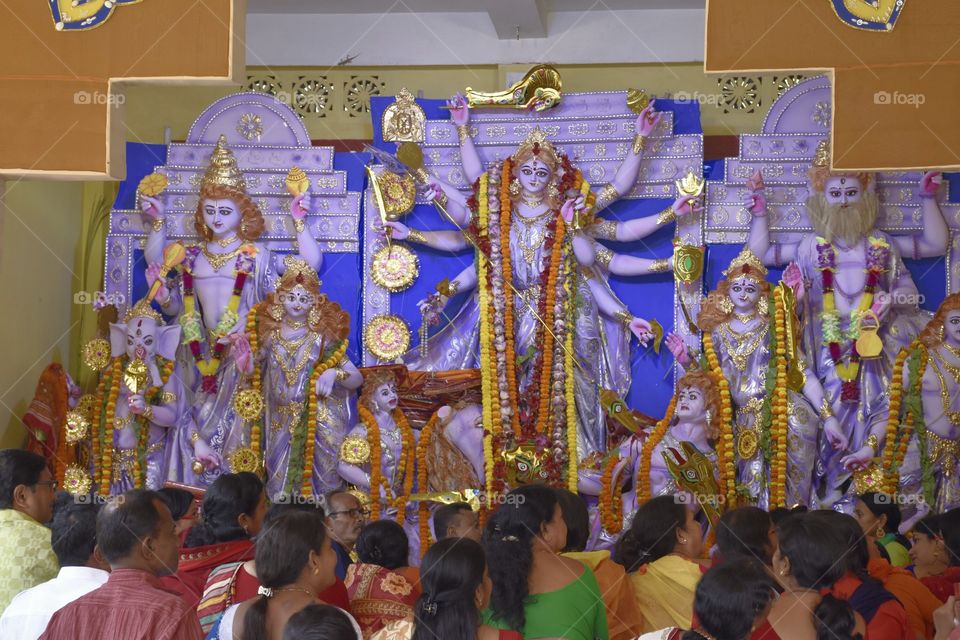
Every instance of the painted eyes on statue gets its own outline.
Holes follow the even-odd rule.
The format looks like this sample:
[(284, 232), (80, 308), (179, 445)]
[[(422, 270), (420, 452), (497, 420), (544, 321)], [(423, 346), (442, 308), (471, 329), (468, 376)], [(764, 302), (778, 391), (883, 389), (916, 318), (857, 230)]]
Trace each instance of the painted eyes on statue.
[(534, 175), (542, 180), (546, 180), (549, 176), (549, 172), (545, 169), (538, 169), (534, 170), (530, 168), (526, 167), (521, 167), (521, 173), (526, 177), (530, 177)]
[(695, 401), (700, 397), (699, 392), (693, 389), (690, 388), (682, 390), (677, 397), (682, 400)]
[(305, 306), (312, 306), (313, 302), (312, 296), (304, 295), (299, 296), (292, 294), (281, 294), (279, 297), (281, 303), (291, 303), (299, 302)]
[(859, 189), (855, 188), (847, 188), (845, 191), (838, 188), (834, 188), (829, 191), (830, 196), (834, 198), (839, 198), (843, 195), (845, 195), (849, 198), (855, 198), (859, 193)]
[(732, 290), (736, 293), (745, 292), (752, 295), (752, 294), (756, 293), (757, 289), (751, 285), (747, 285), (745, 286), (736, 284), (732, 286)]
[[(143, 341), (145, 345), (150, 346), (154, 343), (154, 337), (147, 335)], [(127, 337), (127, 342), (128, 346), (132, 346), (134, 343), (134, 337), (129, 335)]]
[(228, 217), (233, 213), (233, 209), (226, 207), (221, 207), (218, 209), (208, 205), (205, 209), (205, 214), (208, 216), (212, 216), (218, 213), (222, 217)]

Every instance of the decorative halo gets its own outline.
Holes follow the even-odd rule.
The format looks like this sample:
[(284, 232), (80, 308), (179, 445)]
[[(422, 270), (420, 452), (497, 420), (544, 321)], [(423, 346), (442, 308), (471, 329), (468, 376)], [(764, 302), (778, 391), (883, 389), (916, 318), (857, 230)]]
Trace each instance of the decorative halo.
[(402, 318), (391, 314), (382, 314), (374, 317), (366, 324), (364, 342), (366, 347), (372, 354), (381, 360), (395, 360), (409, 349), (411, 338), (410, 330)]
[(95, 338), (85, 344), (82, 350), (82, 355), (84, 363), (90, 368), (95, 371), (101, 371), (106, 368), (110, 360), (111, 349), (110, 344), (106, 339), (100, 338)]
[(65, 439), (68, 444), (74, 444), (84, 439), (87, 435), (89, 431), (89, 422), (82, 411), (74, 410), (66, 413), (65, 430)]
[(138, 186), (138, 191), (143, 195), (151, 197), (155, 197), (161, 194), (168, 185), (168, 180), (167, 176), (161, 173), (155, 172), (144, 177), (140, 182)]
[(739, 435), (737, 442), (737, 452), (740, 459), (745, 460), (751, 459), (757, 452), (759, 445), (759, 441), (755, 432), (745, 428)]
[(89, 494), (92, 486), (92, 481), (86, 470), (76, 464), (71, 464), (66, 467), (64, 474), (64, 489), (73, 496), (85, 495)]
[(371, 452), (370, 446), (367, 440), (357, 435), (353, 435), (345, 438), (341, 445), (339, 454), (341, 460), (349, 464), (358, 465), (363, 464), (369, 461)]
[(262, 395), (258, 392), (252, 389), (246, 389), (236, 393), (233, 398), (233, 408), (240, 417), (248, 421), (256, 421), (262, 414), (264, 406)]
[(396, 293), (404, 290), (410, 287), (419, 275), (419, 261), (417, 255), (406, 246), (394, 243), (390, 246), (384, 246), (373, 255), (371, 262), (371, 275), (375, 283), (391, 292)]
[(391, 220), (396, 220), (412, 210), (415, 203), (416, 188), (413, 176), (409, 174), (402, 176), (392, 172), (384, 171), (376, 178), (381, 188), (384, 203), (386, 216)]
[(228, 459), (230, 466), (231, 473), (246, 472), (259, 473), (260, 467), (260, 458), (259, 454), (249, 447), (243, 447), (235, 450), (228, 455)]
[(89, 422), (93, 422), (96, 417), (96, 396), (92, 394), (86, 394), (81, 396), (74, 410), (82, 416)]

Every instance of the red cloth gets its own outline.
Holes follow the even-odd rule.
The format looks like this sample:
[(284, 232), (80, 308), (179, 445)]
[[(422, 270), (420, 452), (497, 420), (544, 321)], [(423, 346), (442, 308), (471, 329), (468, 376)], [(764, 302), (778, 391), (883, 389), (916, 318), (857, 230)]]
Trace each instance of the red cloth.
[(122, 638), (126, 640), (202, 640), (203, 636), (194, 608), (186, 605), (179, 595), (163, 588), (159, 579), (145, 571), (130, 569), (117, 569), (112, 572), (104, 585), (69, 604), (55, 613), (40, 640), (73, 640), (79, 637), (89, 640), (112, 640)]
[[(898, 600), (892, 599), (881, 604), (867, 624), (866, 640), (915, 640), (915, 636), (910, 628), (904, 607)], [(849, 600), (854, 593), (863, 583), (858, 577), (848, 574), (836, 582), (831, 590), (832, 595), (843, 600)]]
[(400, 571), (393, 571), (374, 564), (356, 563), (349, 566), (345, 583), (350, 599), (353, 614), (359, 624), (365, 639), (392, 622), (413, 617), (413, 608), (419, 596), (419, 591)]
[(175, 574), (160, 579), (162, 585), (167, 589), (179, 594), (186, 604), (195, 610), (200, 600), (209, 575), (216, 567), (226, 563), (253, 559), (255, 551), (253, 543), (248, 539), (186, 549), (181, 549), (178, 570)]
[(948, 567), (943, 573), (933, 576), (928, 576), (920, 579), (944, 604), (950, 596), (954, 595), (954, 585), (960, 581), (960, 567)]
[(754, 633), (750, 636), (750, 640), (781, 640), (780, 637), (773, 628), (769, 621), (765, 620), (763, 624), (753, 632)]
[(508, 630), (499, 630), (498, 640), (523, 640), (523, 636), (519, 632)]
[[(347, 590), (342, 580), (337, 577), (335, 583), (319, 594), (318, 598), (327, 604), (335, 606), (350, 612), (350, 604)], [(259, 580), (250, 574), (243, 567), (237, 572), (235, 604), (257, 596), (257, 591), (260, 585)]]

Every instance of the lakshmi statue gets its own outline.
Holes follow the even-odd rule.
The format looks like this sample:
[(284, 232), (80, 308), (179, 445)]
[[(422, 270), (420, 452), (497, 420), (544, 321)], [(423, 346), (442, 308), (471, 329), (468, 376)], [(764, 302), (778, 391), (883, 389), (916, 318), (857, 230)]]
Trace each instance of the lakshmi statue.
[[(474, 245), (476, 261), (451, 281), (448, 288), (420, 303), (425, 321), (434, 325), (447, 301), (460, 290), (474, 293), (449, 323), (429, 339), (425, 349), (408, 354), (407, 365), (423, 371), (481, 368), (485, 411), (490, 412), (491, 442), (484, 443), (490, 464), (519, 443), (536, 441), (538, 450), (547, 458), (548, 482), (576, 485), (577, 461), (606, 448), (605, 420), (599, 397), (601, 387), (611, 389), (622, 397), (630, 387), (629, 333), (645, 344), (653, 335), (650, 323), (629, 313), (604, 280), (581, 266), (574, 255), (574, 232), (578, 226), (591, 227), (593, 211), (602, 209), (631, 189), (638, 175), (645, 141), (660, 119), (650, 104), (636, 120), (637, 137), (611, 184), (595, 195), (566, 155), (558, 151), (539, 128), (535, 128), (512, 156), (485, 169), (469, 135), (467, 104), (459, 95), (451, 101), (451, 113), (459, 133), (464, 172), (475, 187), (469, 200), (449, 185), (432, 180), (427, 195), (464, 231), (418, 231), (396, 222), (386, 222), (393, 236), (443, 250), (458, 250)], [(495, 492), (488, 476), (488, 494)]]
[[(789, 353), (793, 348), (785, 343), (790, 339), (786, 324), (793, 320), (785, 317), (783, 331), (778, 332), (770, 305), (779, 303), (771, 298), (771, 287), (766, 280), (767, 270), (749, 248), (745, 248), (730, 264), (725, 276), (702, 304), (697, 321), (703, 334), (708, 361), (715, 358), (728, 387), (734, 411), (733, 418), (738, 499), (764, 509), (811, 503), (813, 473), (816, 465), (819, 428), (822, 419), (827, 438), (835, 449), (845, 449), (846, 438), (825, 397), (820, 381), (812, 372), (807, 372), (801, 393), (786, 388), (786, 406), (778, 406), (776, 394), (779, 361), (776, 355), (778, 348)], [(690, 356), (680, 336), (670, 334), (666, 345), (685, 368), (697, 367), (699, 358)], [(772, 467), (785, 464), (785, 488), (771, 492)], [(786, 427), (785, 461), (775, 449), (779, 434), (772, 432), (782, 425)]]
[(262, 384), (265, 400), (265, 463), (267, 495), (272, 500), (299, 493), (309, 496), (323, 495), (341, 485), (337, 469), (338, 452), (348, 427), (354, 420), (349, 396), (362, 384), (363, 376), (346, 357), (350, 315), (320, 292), (320, 281), (315, 270), (300, 258), (289, 256), (283, 260), (286, 268), (275, 293), (268, 293), (266, 301), (257, 307), (257, 331), (262, 352), (256, 355), (263, 371)]
[[(180, 482), (205, 486), (223, 472), (259, 469), (259, 447), (252, 429), (255, 411), (238, 411), (236, 407), (256, 407), (261, 399), (237, 395), (252, 383), (253, 361), (247, 332), (247, 314), (253, 306), (264, 299), (278, 274), (285, 270), (281, 257), (256, 241), (264, 231), (264, 219), (257, 205), (247, 193), (245, 180), (222, 134), (212, 153), (210, 163), (202, 179), (194, 223), (200, 242), (189, 247), (178, 284), (157, 300), (165, 314), (177, 317), (183, 329), (184, 344), (180, 354), (190, 392), (196, 428), (177, 445), (183, 456), (172, 469)], [(163, 204), (158, 199), (142, 196), (143, 215), (151, 226), (145, 250), (148, 286), (157, 279), (166, 239)], [(301, 257), (316, 271), (323, 258), (318, 244), (308, 232), (304, 220), (308, 212), (304, 205), (305, 193), (294, 198), (290, 207)], [(200, 457), (197, 453), (197, 443), (203, 439), (216, 455)]]
[(825, 140), (818, 146), (810, 173), (810, 194), (805, 205), (814, 232), (804, 234), (798, 242), (771, 244), (762, 177), (758, 172), (747, 184), (753, 193), (746, 205), (753, 217), (748, 246), (769, 265), (792, 263), (783, 274), (784, 281), (795, 290), (802, 324), (805, 352), (812, 358), (811, 369), (823, 386), (829, 402), (848, 440), (850, 453), (843, 455), (824, 439), (820, 448), (818, 497), (827, 507), (851, 492), (850, 471), (866, 468), (883, 447), (888, 415), (889, 388), (896, 354), (914, 339), (928, 318), (918, 309), (918, 291), (900, 256), (918, 258), (945, 255), (948, 236), (946, 224), (935, 198), (940, 179), (931, 171), (921, 179), (922, 233), (912, 236), (891, 236), (876, 228), (879, 207), (871, 174), (832, 172), (828, 145)]
[[(888, 444), (884, 452), (884, 466), (893, 467), (899, 474), (899, 493), (924, 496), (923, 504), (938, 514), (960, 506), (960, 482), (958, 478), (958, 463), (960, 459), (960, 350), (960, 294), (954, 293), (944, 300), (912, 349), (901, 352), (897, 362), (902, 368), (902, 379), (895, 377), (890, 391), (891, 415), (896, 408), (904, 407), (903, 417), (896, 415), (887, 432), (897, 432), (897, 442)], [(915, 408), (922, 408), (922, 415), (916, 412)]]
[(118, 494), (136, 488), (159, 489), (165, 481), (167, 432), (180, 430), (182, 418), (189, 419), (185, 394), (176, 365), (176, 355), (181, 329), (177, 324), (164, 325), (162, 318), (144, 299), (127, 311), (122, 323), (110, 323), (111, 365), (102, 373), (97, 398), (97, 414), (104, 417), (92, 439), (94, 475), (101, 495)]
[(375, 370), (365, 376), (358, 404), (359, 424), (350, 431), (340, 446), (338, 472), (344, 480), (370, 496), (371, 521), (378, 519), (382, 510), (397, 514), (398, 520), (403, 523), (407, 499), (412, 493), (415, 474), (417, 444), (415, 434), (404, 413), (398, 407), (399, 399), (396, 374), (389, 368)]

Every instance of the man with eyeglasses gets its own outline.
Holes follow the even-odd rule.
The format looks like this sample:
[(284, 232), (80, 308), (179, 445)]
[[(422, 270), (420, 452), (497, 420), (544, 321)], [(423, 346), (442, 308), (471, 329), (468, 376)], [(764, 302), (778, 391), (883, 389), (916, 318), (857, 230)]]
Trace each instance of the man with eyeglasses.
[(364, 508), (356, 496), (349, 492), (342, 490), (337, 490), (326, 495), (326, 526), (332, 538), (332, 546), (337, 556), (337, 564), (335, 573), (341, 580), (345, 578), (348, 566), (353, 562), (354, 547), (368, 515), (368, 511)]
[(51, 531), (44, 524), (51, 519), (57, 483), (53, 478), (44, 458), (33, 452), (17, 449), (0, 449), (0, 558), (4, 558), (0, 565), (0, 612), (6, 609), (13, 597), (19, 592), (51, 579), (57, 575), (59, 567), (51, 542)]

